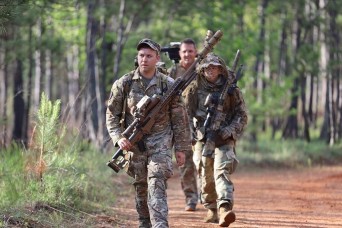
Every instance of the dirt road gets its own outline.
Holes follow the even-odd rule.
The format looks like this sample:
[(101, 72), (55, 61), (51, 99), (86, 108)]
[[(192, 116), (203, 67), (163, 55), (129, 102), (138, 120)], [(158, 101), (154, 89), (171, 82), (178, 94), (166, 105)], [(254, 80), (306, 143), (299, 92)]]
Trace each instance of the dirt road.
[[(317, 228), (322, 227), (342, 227), (342, 167), (334, 167), (321, 167), (297, 170), (269, 170), (265, 169), (253, 170), (245, 170), (240, 167), (233, 176), (233, 181), (235, 185), (235, 205), (234, 209), (238, 219), (229, 227), (313, 227)], [(178, 172), (174, 175), (168, 182), (169, 221), (170, 227), (220, 227), (216, 224), (211, 224), (203, 223), (202, 221), (206, 214), (206, 210), (199, 204), (196, 212), (184, 212), (184, 197), (180, 187)], [(137, 214), (134, 207), (134, 192), (132, 188), (128, 188), (118, 200), (118, 204), (113, 209), (116, 213), (115, 218), (103, 218), (99, 217), (99, 219), (115, 221), (115, 227), (137, 227)], [(124, 178), (114, 178), (116, 183), (123, 186), (127, 186), (127, 179), (119, 180)], [(104, 222), (98, 227), (110, 227)], [(121, 202), (121, 207), (117, 206)]]

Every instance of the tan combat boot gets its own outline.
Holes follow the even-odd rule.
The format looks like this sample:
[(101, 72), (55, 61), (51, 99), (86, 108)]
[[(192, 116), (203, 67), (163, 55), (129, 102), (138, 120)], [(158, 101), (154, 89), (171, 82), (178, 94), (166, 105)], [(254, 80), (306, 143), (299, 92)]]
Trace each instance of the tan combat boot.
[(212, 209), (208, 209), (207, 216), (205, 217), (204, 222), (209, 223), (217, 223), (219, 219), (218, 220), (218, 215), (216, 207), (214, 210), (214, 208)]
[(219, 222), (219, 226), (223, 227), (227, 227), (232, 223), (234, 222), (236, 218), (235, 214), (232, 210), (232, 207), (228, 204), (222, 204), (219, 209), (220, 217)]

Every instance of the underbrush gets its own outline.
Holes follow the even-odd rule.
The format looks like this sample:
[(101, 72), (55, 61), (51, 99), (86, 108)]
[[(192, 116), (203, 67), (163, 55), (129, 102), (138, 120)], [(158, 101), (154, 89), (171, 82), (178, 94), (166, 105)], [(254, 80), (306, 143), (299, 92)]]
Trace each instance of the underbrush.
[(19, 148), (14, 146), (1, 152), (0, 157), (1, 162), (0, 169), (0, 227), (10, 227), (12, 226), (21, 227), (86, 227), (96, 223), (97, 220), (96, 215), (106, 212), (105, 215), (110, 215), (110, 207), (114, 205), (116, 198), (114, 193), (115, 189), (113, 185), (112, 178), (113, 173), (105, 164), (109, 157), (107, 155), (91, 149), (88, 144), (80, 145), (72, 151), (60, 154), (57, 162), (47, 168), (41, 180), (26, 170), (24, 161), (27, 157), (26, 152)]
[(256, 144), (245, 141), (239, 142), (237, 149), (237, 155), (241, 163), (241, 165), (250, 167), (281, 168), (293, 168), (306, 167), (330, 165), (337, 165), (342, 163), (342, 144), (330, 146), (321, 141), (313, 141), (309, 143), (299, 140), (259, 140)]
[(79, 141), (77, 135), (66, 135), (65, 127), (59, 123), (59, 102), (52, 103), (46, 99), (43, 94), (39, 111), (36, 118), (36, 125), (33, 136), (28, 148), (14, 144), (1, 151), (0, 156), (0, 227), (88, 227), (97, 222), (96, 215), (100, 214), (114, 204), (116, 198), (112, 191), (115, 187), (110, 180), (113, 173), (105, 164), (109, 157), (92, 148), (90, 144)]
[[(111, 154), (101, 153), (88, 144), (78, 139), (77, 135), (65, 135), (64, 126), (59, 124), (59, 103), (52, 103), (46, 99), (42, 99), (41, 107), (37, 117), (37, 122), (34, 136), (29, 148), (24, 148), (15, 144), (0, 151), (0, 227), (92, 227), (102, 223), (106, 226), (116, 227), (118, 223), (111, 207), (117, 203), (117, 198), (129, 193), (127, 186), (130, 179), (124, 172), (116, 174), (105, 165)], [(320, 165), (331, 165), (342, 164), (342, 144), (331, 147), (320, 141), (308, 143), (298, 140), (288, 141), (276, 140), (272, 141), (261, 139), (258, 143), (252, 144), (247, 141), (239, 141), (237, 147), (237, 154), (241, 167), (258, 168), (286, 168), (309, 167)]]

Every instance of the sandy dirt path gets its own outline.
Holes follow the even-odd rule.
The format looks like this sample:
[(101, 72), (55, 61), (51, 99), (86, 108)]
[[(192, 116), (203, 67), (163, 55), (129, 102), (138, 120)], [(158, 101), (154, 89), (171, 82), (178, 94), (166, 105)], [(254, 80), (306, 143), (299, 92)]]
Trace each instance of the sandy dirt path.
[[(237, 171), (232, 177), (235, 187), (235, 204), (234, 209), (236, 213), (237, 219), (230, 227), (313, 227), (317, 228), (322, 227), (342, 227), (342, 167), (321, 167), (291, 170), (277, 170), (271, 169), (245, 170), (239, 167)], [(184, 197), (180, 185), (178, 170), (176, 170), (175, 174), (168, 182), (169, 223), (170, 227), (220, 227), (216, 224), (210, 224), (202, 222), (206, 214), (206, 210), (202, 205), (198, 205), (198, 210), (194, 212), (184, 212)], [(126, 189), (121, 195), (113, 209), (115, 212), (115, 217), (99, 216), (99, 227), (117, 227), (138, 227), (137, 216), (134, 205), (134, 192), (125, 175), (113, 176), (114, 183), (120, 185)], [(112, 222), (111, 226), (108, 222)]]

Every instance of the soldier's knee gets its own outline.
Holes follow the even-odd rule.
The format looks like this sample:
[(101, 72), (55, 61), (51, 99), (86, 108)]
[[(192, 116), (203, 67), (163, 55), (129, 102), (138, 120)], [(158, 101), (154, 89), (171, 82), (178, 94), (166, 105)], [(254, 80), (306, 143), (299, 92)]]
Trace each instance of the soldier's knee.
[(172, 168), (168, 165), (164, 163), (158, 164), (156, 163), (152, 165), (149, 165), (149, 173), (148, 177), (151, 178), (155, 178), (167, 180), (168, 179), (173, 175)]
[(233, 185), (233, 182), (231, 180), (230, 175), (224, 172), (217, 176), (217, 179), (221, 179), (220, 178), (224, 181), (222, 182), (225, 182), (229, 185)]
[(233, 174), (235, 171), (238, 165), (238, 161), (234, 158), (226, 162), (226, 170), (227, 170), (229, 174)]
[(137, 196), (142, 197), (143, 197), (147, 196), (148, 186), (147, 181), (143, 183), (135, 182), (133, 184), (135, 188)]
[(158, 154), (154, 154), (151, 160), (148, 165), (148, 177), (151, 178), (155, 178), (167, 180), (169, 178), (173, 175), (172, 164), (172, 162), (171, 157), (170, 157), (164, 153), (160, 153)]
[(236, 157), (235, 154), (229, 155), (231, 154), (227, 154), (227, 156), (223, 156), (223, 159), (221, 159), (215, 160), (215, 169), (217, 173), (217, 175), (220, 175), (222, 173), (233, 174), (235, 171), (237, 167), (239, 162)]
[(220, 166), (220, 167), (215, 170), (216, 174), (217, 177), (221, 175), (230, 175), (234, 173), (237, 167), (238, 163), (239, 162), (235, 159), (230, 159), (230, 160), (223, 162)]

